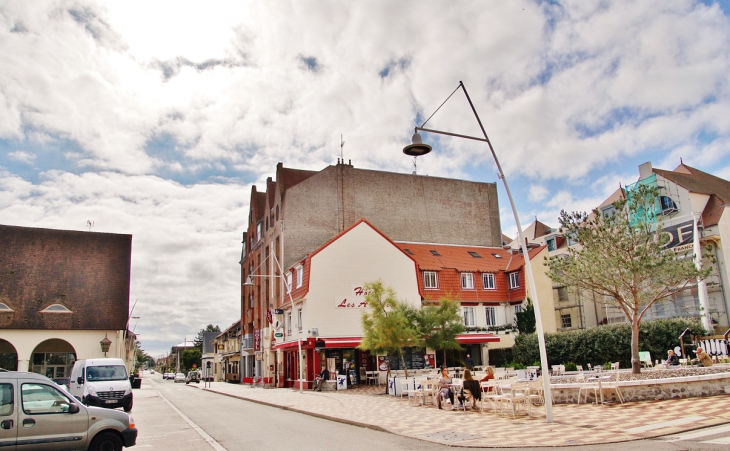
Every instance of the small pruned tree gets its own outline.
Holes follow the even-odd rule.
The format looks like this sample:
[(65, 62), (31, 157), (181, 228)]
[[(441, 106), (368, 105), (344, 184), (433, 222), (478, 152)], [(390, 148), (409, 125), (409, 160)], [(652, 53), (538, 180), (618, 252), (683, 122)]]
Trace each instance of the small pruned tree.
[(420, 309), (415, 310), (416, 314), (414, 321), (417, 325), (419, 332), (426, 346), (435, 350), (443, 350), (445, 363), (447, 350), (457, 350), (462, 348), (461, 344), (457, 341), (456, 337), (465, 331), (463, 319), (460, 313), (460, 304), (453, 300), (446, 297), (440, 299), (437, 305), (428, 305)]
[(527, 334), (534, 333), (536, 329), (536, 319), (534, 310), (534, 306), (530, 298), (528, 296), (527, 302), (522, 311), (515, 313), (515, 326), (520, 334)]
[[(399, 355), (405, 370), (406, 366), (403, 355), (403, 348), (409, 346), (419, 346), (421, 342), (418, 330), (412, 321), (413, 313), (412, 307), (405, 303), (397, 300), (395, 291), (390, 287), (385, 287), (381, 280), (367, 283), (363, 286), (367, 294), (366, 298), (368, 305), (368, 310), (362, 315), (362, 323), (364, 335), (361, 343), (358, 348), (376, 354)], [(390, 364), (388, 364), (388, 378), (390, 375)]]
[(639, 184), (630, 194), (629, 198), (620, 199), (612, 204), (616, 213), (605, 215), (595, 208), (591, 216), (583, 212), (568, 213), (561, 210), (560, 219), (561, 231), (579, 244), (569, 249), (567, 256), (554, 256), (544, 262), (549, 268), (549, 275), (553, 282), (584, 291), (594, 292), (610, 305), (614, 305), (624, 314), (631, 326), (631, 360), (633, 373), (640, 374), (639, 347), (639, 327), (644, 315), (653, 304), (661, 301), (709, 276), (712, 268), (698, 269), (692, 257), (675, 253), (672, 249), (664, 248), (669, 240), (652, 217), (658, 197), (658, 190), (654, 187)]

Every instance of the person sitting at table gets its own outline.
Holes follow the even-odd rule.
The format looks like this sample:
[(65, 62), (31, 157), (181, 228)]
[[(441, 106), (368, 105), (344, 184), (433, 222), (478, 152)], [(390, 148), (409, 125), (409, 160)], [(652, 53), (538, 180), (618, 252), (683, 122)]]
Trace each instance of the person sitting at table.
[(318, 391), (322, 391), (322, 388), (327, 380), (329, 380), (330, 376), (329, 371), (324, 364), (322, 366), (322, 370), (320, 374), (315, 378), (313, 386), (313, 390)]
[(704, 348), (698, 347), (696, 351), (697, 358), (691, 360), (693, 364), (697, 363), (699, 367), (700, 366), (709, 367), (713, 365), (711, 357), (707, 353), (702, 350)]
[[(486, 369), (486, 375), (478, 382), (485, 382), (491, 380), (495, 380), (494, 370), (492, 366), (487, 366)], [(492, 390), (492, 387), (484, 387), (481, 391), (487, 392)]]
[(481, 399), (480, 381), (475, 380), (472, 375), (470, 370), (466, 369), (464, 375), (464, 379), (461, 391), (458, 397), (460, 403), (460, 407), (465, 404), (464, 389), (468, 389), (471, 393), (473, 398), (473, 404), (472, 408), (477, 411), (476, 402)]
[(442, 398), (448, 397), (451, 402), (452, 410), (455, 409), (454, 402), (454, 393), (451, 387), (452, 382), (452, 378), (449, 376), (447, 367), (443, 367), (442, 370), (441, 375), (438, 380), (438, 385), (439, 393), (437, 398), (438, 408), (442, 410), (441, 403)]
[(666, 366), (667, 365), (676, 366), (680, 364), (678, 356), (675, 354), (673, 350), (668, 350), (668, 357), (665, 361)]

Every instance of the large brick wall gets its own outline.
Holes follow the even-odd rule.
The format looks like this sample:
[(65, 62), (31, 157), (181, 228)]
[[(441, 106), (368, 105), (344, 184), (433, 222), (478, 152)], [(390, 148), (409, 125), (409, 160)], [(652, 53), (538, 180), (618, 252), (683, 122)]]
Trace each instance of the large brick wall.
[[(55, 329), (122, 330), (126, 327), (129, 303), (131, 255), (131, 235), (44, 229), (0, 225), (0, 302), (7, 304), (14, 312), (0, 312), (0, 329)], [(61, 304), (73, 313), (39, 313), (53, 304)]]
[(394, 241), (404, 241), (475, 245), (501, 247), (501, 233), (496, 184), (358, 169), (346, 164), (339, 164), (328, 168), (286, 190), (283, 210), (286, 268), (361, 218), (365, 218)]

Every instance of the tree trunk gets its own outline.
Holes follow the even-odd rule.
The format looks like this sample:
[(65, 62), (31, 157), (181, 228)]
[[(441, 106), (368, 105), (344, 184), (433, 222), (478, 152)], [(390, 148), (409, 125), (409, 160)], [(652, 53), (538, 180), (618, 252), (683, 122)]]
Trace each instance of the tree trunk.
[(389, 394), (389, 383), (391, 371), (389, 359), (388, 360), (387, 366), (388, 365), (387, 369), (386, 378), (386, 382), (385, 387), (386, 385), (386, 390), (385, 394)]
[(641, 374), (641, 363), (639, 359), (639, 321), (633, 320), (631, 325), (632, 329), (631, 352), (631, 358), (632, 374)]
[(404, 358), (402, 350), (402, 348), (399, 348), (399, 354), (406, 378), (408, 377), (408, 374)]

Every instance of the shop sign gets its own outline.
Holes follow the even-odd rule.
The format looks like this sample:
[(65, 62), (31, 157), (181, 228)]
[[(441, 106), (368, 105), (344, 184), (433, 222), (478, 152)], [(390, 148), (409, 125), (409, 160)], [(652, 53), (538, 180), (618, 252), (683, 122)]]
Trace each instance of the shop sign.
[(255, 331), (254, 329), (254, 350), (256, 351), (260, 351), (261, 349), (261, 331), (260, 329), (256, 329)]
[(368, 303), (365, 297), (373, 291), (371, 290), (365, 290), (362, 283), (358, 285), (352, 285), (350, 293), (346, 295), (335, 296), (335, 308), (342, 309), (340, 308), (351, 309), (363, 309), (368, 307)]
[(693, 221), (686, 221), (688, 222), (662, 227), (662, 235), (668, 235), (665, 240), (668, 238), (668, 242), (664, 247), (668, 249), (672, 249), (676, 252), (692, 251), (693, 247), (693, 241), (694, 237), (693, 230)]
[(275, 338), (281, 338), (283, 337), (283, 333), (281, 332), (277, 332), (274, 334)]

